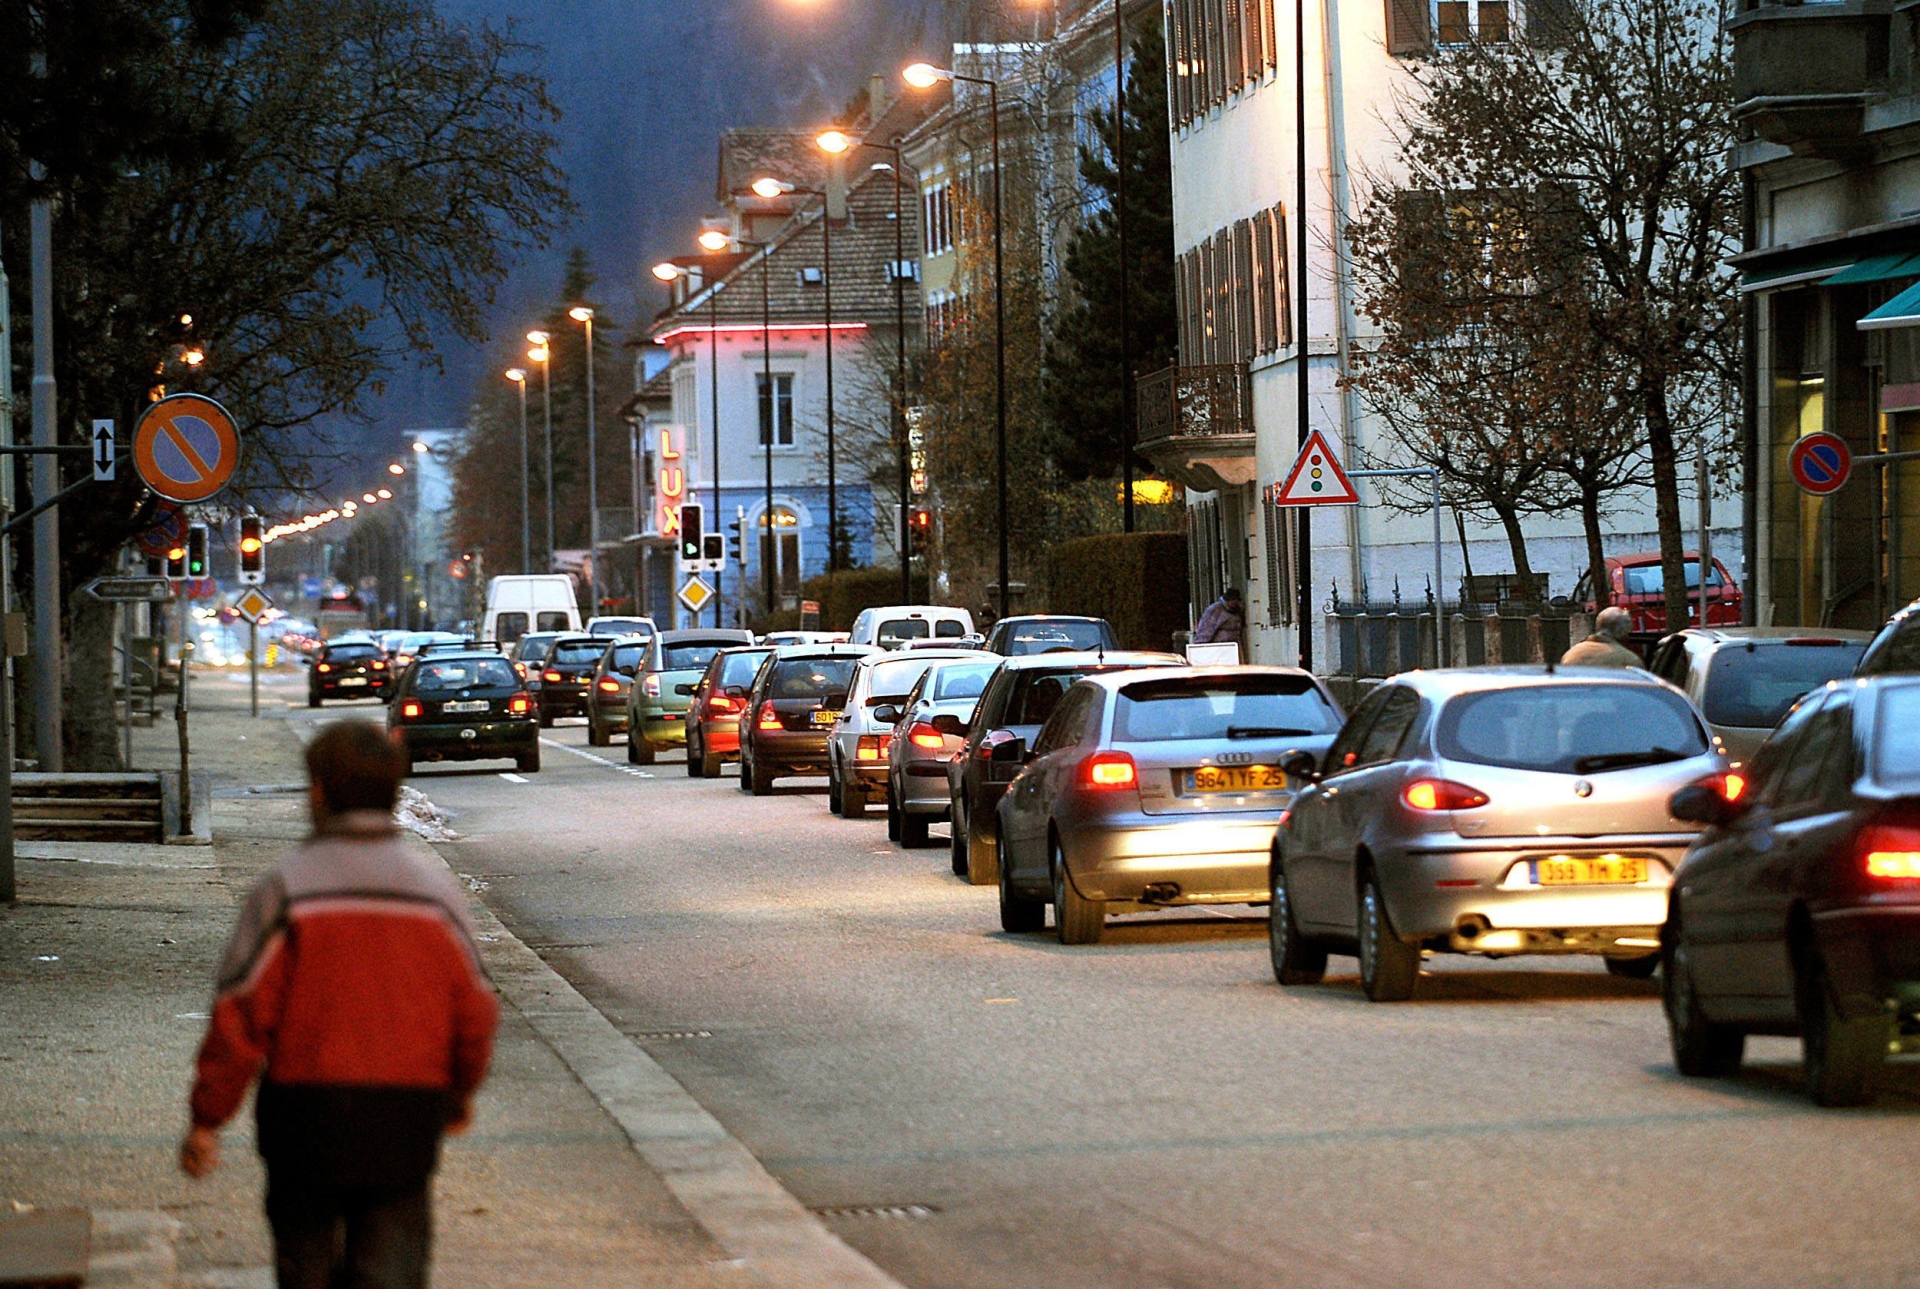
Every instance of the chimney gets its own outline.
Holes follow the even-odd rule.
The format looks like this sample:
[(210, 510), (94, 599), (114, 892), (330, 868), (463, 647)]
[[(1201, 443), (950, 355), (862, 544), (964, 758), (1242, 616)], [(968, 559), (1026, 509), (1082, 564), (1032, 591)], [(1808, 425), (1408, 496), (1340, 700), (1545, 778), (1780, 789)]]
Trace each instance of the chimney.
[(888, 91), (890, 82), (888, 77), (876, 74), (869, 77), (868, 94), (868, 122), (876, 121), (883, 115), (890, 101)]

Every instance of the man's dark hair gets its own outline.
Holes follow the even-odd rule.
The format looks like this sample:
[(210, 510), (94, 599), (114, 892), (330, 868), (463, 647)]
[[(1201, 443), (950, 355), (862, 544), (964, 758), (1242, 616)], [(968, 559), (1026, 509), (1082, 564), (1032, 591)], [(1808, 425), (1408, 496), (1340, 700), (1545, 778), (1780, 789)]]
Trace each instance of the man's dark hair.
[(311, 780), (318, 785), (327, 808), (335, 813), (359, 810), (393, 811), (402, 781), (411, 768), (407, 757), (378, 727), (366, 721), (350, 720), (329, 724), (309, 745), (304, 756)]
[(1242, 594), (1238, 587), (1230, 587), (1224, 591), (1222, 598), (1228, 602), (1240, 602), (1242, 599)]

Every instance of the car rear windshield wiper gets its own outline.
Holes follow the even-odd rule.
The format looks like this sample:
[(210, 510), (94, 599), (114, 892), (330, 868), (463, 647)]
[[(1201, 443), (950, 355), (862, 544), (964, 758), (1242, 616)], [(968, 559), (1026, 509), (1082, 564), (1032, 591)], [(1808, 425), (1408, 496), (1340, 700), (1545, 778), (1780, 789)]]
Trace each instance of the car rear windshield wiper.
[(1245, 726), (1229, 726), (1226, 731), (1226, 737), (1230, 739), (1312, 736), (1316, 731), (1301, 728)]
[(1644, 751), (1594, 755), (1580, 758), (1575, 761), (1573, 768), (1576, 773), (1591, 773), (1664, 763), (1685, 759), (1686, 753), (1662, 747), (1655, 747)]

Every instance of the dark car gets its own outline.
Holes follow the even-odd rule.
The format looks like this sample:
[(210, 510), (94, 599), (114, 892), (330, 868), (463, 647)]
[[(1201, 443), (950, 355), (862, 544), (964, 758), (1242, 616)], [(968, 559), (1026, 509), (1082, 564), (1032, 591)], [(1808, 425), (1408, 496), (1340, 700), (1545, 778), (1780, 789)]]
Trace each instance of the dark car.
[(1891, 1050), (1914, 1051), (1920, 1030), (1920, 676), (1833, 681), (1795, 706), (1742, 774), (1729, 773), (1678, 791), (1670, 802), (1673, 815), (1707, 825), (1678, 869), (1662, 935), (1665, 1002), (1676, 1065), (1685, 1076), (1730, 1074), (1741, 1062), (1746, 1034), (1800, 1035), (1808, 1090), (1818, 1104), (1836, 1106), (1871, 1102), (1882, 1063)]
[(628, 697), (635, 675), (647, 646), (647, 637), (636, 635), (617, 640), (606, 648), (590, 677), (588, 721), (588, 743), (593, 746), (609, 746), (614, 735), (628, 731)]
[(549, 728), (561, 716), (586, 715), (589, 687), (593, 673), (607, 648), (615, 642), (613, 638), (583, 635), (563, 635), (555, 640), (539, 668), (541, 684), (536, 696), (540, 725)]
[(308, 707), (317, 709), (326, 698), (378, 698), (384, 701), (389, 695), (394, 676), (384, 651), (373, 640), (352, 640), (324, 645), (314, 659), (309, 672)]
[(749, 646), (722, 650), (715, 655), (691, 694), (687, 716), (687, 772), (690, 777), (719, 778), (724, 763), (738, 760), (740, 714), (747, 700), (746, 695), (762, 663), (772, 651), (771, 647)]
[(977, 701), (1000, 662), (998, 658), (977, 656), (936, 661), (918, 681), (895, 712), (879, 707), (874, 716), (884, 721), (889, 714), (895, 719), (886, 744), (889, 837), (907, 849), (927, 845), (929, 823), (950, 818), (949, 764), (962, 745)]
[(511, 757), (520, 772), (536, 772), (541, 764), (536, 704), (509, 660), (490, 650), (435, 651), (416, 659), (398, 685), (388, 715), (388, 733), (406, 752), (412, 765), (425, 761), (464, 761)]
[(995, 811), (1002, 794), (1021, 766), (992, 761), (992, 749), (1017, 737), (1030, 746), (1062, 696), (1078, 679), (1104, 671), (1185, 665), (1177, 655), (1146, 652), (1110, 652), (1106, 654), (1059, 654), (1012, 659), (1002, 664), (982, 694), (967, 725), (966, 739), (948, 767), (953, 872), (967, 875), (973, 885), (990, 885), (998, 882)]
[(846, 701), (856, 661), (874, 650), (865, 646), (802, 646), (776, 648), (762, 665), (747, 693), (739, 731), (741, 750), (741, 789), (766, 796), (777, 777), (826, 773), (829, 734)]
[(987, 651), (1011, 657), (1021, 657), (1047, 653), (1117, 651), (1120, 645), (1110, 624), (1102, 618), (1058, 615), (1024, 615), (1001, 619), (993, 628), (984, 646)]
[(537, 696), (542, 686), (541, 668), (555, 641), (567, 633), (559, 632), (540, 632), (527, 634), (514, 644), (509, 656), (530, 692)]
[(1920, 600), (1916, 600), (1895, 613), (1871, 640), (1856, 666), (1854, 675), (1871, 676), (1900, 673), (1920, 673)]

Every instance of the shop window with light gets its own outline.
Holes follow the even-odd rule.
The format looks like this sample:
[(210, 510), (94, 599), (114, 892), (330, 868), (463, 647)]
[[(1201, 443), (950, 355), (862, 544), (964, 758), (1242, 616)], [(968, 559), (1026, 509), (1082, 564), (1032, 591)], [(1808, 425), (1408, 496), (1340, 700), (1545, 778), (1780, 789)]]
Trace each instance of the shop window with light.
[[(776, 593), (784, 600), (797, 599), (802, 579), (802, 546), (798, 515), (791, 507), (776, 504), (770, 512), (762, 511), (761, 519), (760, 557), (764, 568), (769, 560), (773, 564)], [(769, 512), (772, 520), (770, 530), (768, 523)]]
[(759, 408), (759, 444), (764, 447), (771, 441), (774, 447), (791, 447), (795, 444), (793, 394), (793, 378), (792, 374), (776, 373), (771, 376), (771, 388), (767, 374), (756, 373)]

